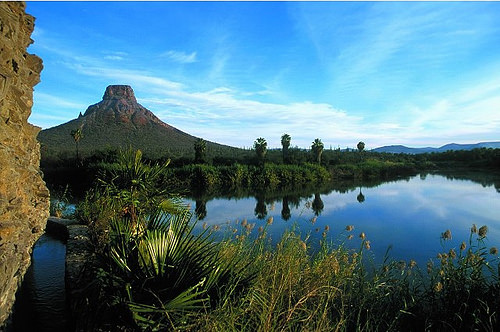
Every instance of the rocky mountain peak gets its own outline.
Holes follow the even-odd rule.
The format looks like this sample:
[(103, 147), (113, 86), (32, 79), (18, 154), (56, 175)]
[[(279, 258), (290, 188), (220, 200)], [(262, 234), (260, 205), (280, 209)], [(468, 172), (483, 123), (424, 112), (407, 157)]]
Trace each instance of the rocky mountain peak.
[(137, 102), (133, 89), (127, 85), (111, 85), (106, 88), (103, 98), (99, 103), (89, 106), (83, 116), (78, 118), (88, 125), (93, 122), (104, 124), (116, 123), (129, 124), (136, 126), (145, 126), (153, 123), (169, 127), (159, 119), (151, 112)]
[(125, 99), (129, 101), (134, 102), (136, 103), (137, 101), (135, 97), (133, 89), (130, 86), (126, 85), (111, 85), (106, 88), (106, 89), (105, 93), (103, 97), (103, 100), (114, 100)]

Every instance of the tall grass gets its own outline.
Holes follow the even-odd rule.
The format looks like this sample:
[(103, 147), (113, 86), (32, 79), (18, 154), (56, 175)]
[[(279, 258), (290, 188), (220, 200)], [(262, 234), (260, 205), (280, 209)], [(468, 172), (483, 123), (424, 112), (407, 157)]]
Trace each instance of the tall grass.
[[(369, 266), (363, 258), (370, 247), (370, 242), (362, 236), (358, 250), (348, 250), (343, 245), (335, 247), (322, 240), (320, 251), (313, 254), (307, 239), (292, 231), (288, 231), (274, 248), (264, 245), (257, 246), (259, 250), (255, 251), (255, 245), (244, 245), (232, 242), (227, 246), (235, 246), (239, 255), (252, 262), (249, 268), (256, 272), (256, 277), (242, 296), (235, 297), (211, 311), (198, 315), (196, 329), (207, 331), (419, 331), (427, 330), (445, 331), (494, 331), (499, 329), (500, 288), (498, 276), (498, 253), (496, 248), (485, 248), (485, 234), (472, 233), (467, 248), (457, 249), (457, 254), (451, 254), (455, 249), (439, 254), (439, 264), (434, 265), (431, 260), (425, 269), (421, 270), (414, 261), (392, 261), (388, 256), (380, 267)], [(353, 229), (348, 227), (346, 232)]]

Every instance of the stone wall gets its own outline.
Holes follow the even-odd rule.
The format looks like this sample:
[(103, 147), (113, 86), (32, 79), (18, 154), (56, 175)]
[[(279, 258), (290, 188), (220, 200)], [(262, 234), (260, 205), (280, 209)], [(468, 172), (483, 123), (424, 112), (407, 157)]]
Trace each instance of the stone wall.
[(30, 255), (34, 243), (43, 233), (48, 215), (49, 207), (49, 193), (42, 179), (39, 168), (40, 154), (40, 147), (36, 137), (40, 129), (28, 123), (28, 119), (33, 102), (33, 88), (39, 81), (40, 73), (43, 67), (41, 59), (34, 55), (27, 53), (27, 48), (32, 42), (30, 37), (34, 27), (34, 18), (25, 13), (25, 2), (0, 2), (0, 327), (4, 323), (10, 312), (15, 299), (15, 293), (30, 263)]

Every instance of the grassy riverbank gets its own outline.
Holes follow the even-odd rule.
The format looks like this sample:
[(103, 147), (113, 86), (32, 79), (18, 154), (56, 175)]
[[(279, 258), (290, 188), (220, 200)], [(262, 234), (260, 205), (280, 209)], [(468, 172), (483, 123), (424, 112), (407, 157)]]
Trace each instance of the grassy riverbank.
[[(412, 260), (394, 261), (388, 256), (380, 266), (370, 262), (370, 237), (348, 225), (340, 236), (345, 246), (327, 242), (329, 228), (325, 227), (319, 245), (292, 227), (284, 232), (278, 244), (272, 245), (266, 230), (273, 222), (273, 218), (257, 229), (245, 220), (231, 225), (226, 229), (210, 228), (200, 233), (194, 231), (194, 221), (189, 211), (157, 183), (162, 179), (166, 165), (144, 165), (139, 154), (123, 154), (120, 161), (78, 207), (77, 216), (90, 227), (97, 259), (95, 282), (86, 291), (93, 290), (92, 303), (84, 305), (93, 309), (89, 314), (86, 329), (120, 330), (259, 331), (321, 331), (494, 330), (499, 328), (500, 287), (498, 265), (498, 249), (486, 246), (487, 227), (472, 226), (469, 237), (458, 247), (448, 247), (451, 231), (445, 229), (441, 235), (443, 250), (425, 266), (419, 266)], [(224, 232), (223, 240), (214, 241), (213, 232)], [(356, 242), (358, 250), (348, 249), (347, 242)]]

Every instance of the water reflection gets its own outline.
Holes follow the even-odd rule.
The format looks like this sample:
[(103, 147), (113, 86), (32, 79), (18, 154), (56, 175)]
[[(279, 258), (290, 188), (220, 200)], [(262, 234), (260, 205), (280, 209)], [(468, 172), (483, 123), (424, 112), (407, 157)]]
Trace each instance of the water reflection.
[(291, 211), (289, 207), (289, 198), (286, 196), (284, 196), (282, 200), (281, 218), (285, 221), (288, 221), (291, 217)]
[(322, 200), (321, 201), (320, 193), (315, 193), (314, 195), (314, 199), (311, 206), (313, 211), (314, 211), (315, 216), (319, 216), (323, 210), (324, 208), (324, 204)]
[[(258, 236), (257, 229), (261, 226), (265, 226), (267, 218), (273, 217), (274, 221), (272, 225), (268, 225), (267, 232), (273, 241), (277, 241), (285, 229), (293, 226), (305, 235), (309, 233), (310, 248), (314, 248), (321, 238), (323, 230), (328, 226), (327, 238), (335, 243), (343, 243), (353, 248), (359, 248), (360, 240), (357, 234), (364, 232), (371, 245), (370, 253), (375, 261), (382, 259), (388, 247), (392, 246), (391, 256), (397, 259), (414, 259), (420, 264), (425, 264), (428, 259), (435, 256), (442, 248), (439, 240), (440, 234), (450, 228), (454, 235), (452, 240), (446, 243), (447, 246), (460, 246), (462, 240), (468, 240), (468, 232), (472, 223), (489, 226), (488, 246), (500, 245), (500, 196), (497, 191), (500, 175), (481, 178), (477, 174), (470, 179), (458, 174), (450, 175), (426, 174), (387, 182), (345, 182), (332, 187), (313, 188), (309, 191), (289, 191), (282, 193), (275, 191), (243, 194), (240, 190), (235, 197), (229, 192), (222, 197), (208, 196), (194, 199), (197, 207), (203, 206), (204, 221), (211, 227), (218, 225), (224, 232), (224, 222), (248, 219), (248, 223), (255, 223), (254, 236)], [(345, 229), (347, 225), (354, 225), (355, 233), (348, 233)]]
[(195, 214), (198, 219), (198, 220), (202, 220), (206, 217), (207, 213), (206, 205), (206, 201), (202, 199), (198, 199), (200, 200), (196, 200), (195, 205)]
[(259, 219), (264, 219), (267, 215), (267, 206), (263, 195), (261, 194), (259, 194), (255, 196), (256, 201), (256, 205), (254, 211), (255, 216)]
[(359, 203), (363, 203), (365, 201), (365, 197), (361, 191), (361, 186), (359, 189), (359, 194), (357, 196), (357, 200)]

